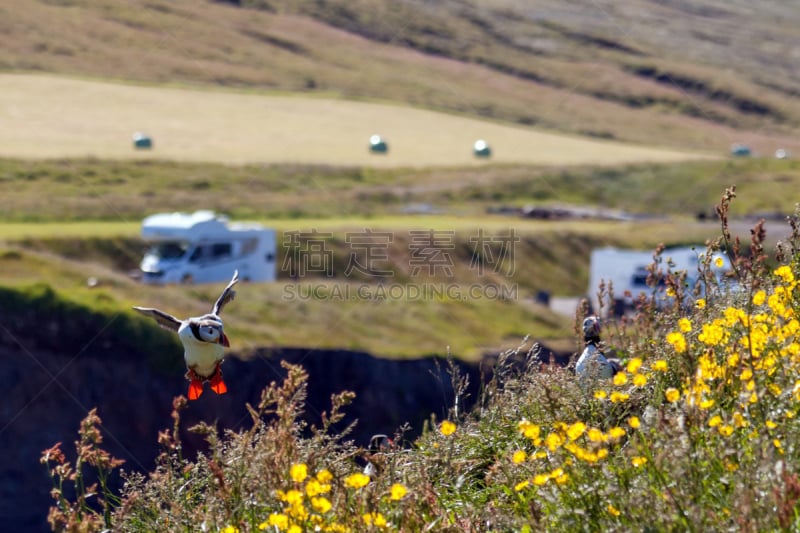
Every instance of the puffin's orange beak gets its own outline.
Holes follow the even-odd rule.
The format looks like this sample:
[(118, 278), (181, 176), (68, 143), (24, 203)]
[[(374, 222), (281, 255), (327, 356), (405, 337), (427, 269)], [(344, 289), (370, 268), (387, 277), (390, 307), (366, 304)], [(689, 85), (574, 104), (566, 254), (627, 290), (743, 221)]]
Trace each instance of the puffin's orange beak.
[(225, 347), (230, 347), (229, 339), (228, 338), (225, 334), (224, 332), (223, 332), (220, 337), (218, 343)]

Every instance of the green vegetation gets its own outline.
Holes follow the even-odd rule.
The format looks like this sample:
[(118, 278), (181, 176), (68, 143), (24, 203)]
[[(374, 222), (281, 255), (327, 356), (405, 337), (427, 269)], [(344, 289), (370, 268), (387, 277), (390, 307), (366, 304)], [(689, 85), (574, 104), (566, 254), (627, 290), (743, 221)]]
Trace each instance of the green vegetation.
[[(735, 183), (743, 199), (731, 215), (739, 217), (753, 213), (792, 213), (796, 199), (784, 192), (800, 188), (800, 161), (755, 159), (613, 166), (571, 166), (541, 167), (502, 165), (469, 168), (431, 169), (382, 169), (287, 165), (232, 165), (145, 161), (104, 161), (92, 159), (32, 161), (0, 158), (0, 194), (5, 200), (2, 222), (38, 222), (92, 220), (139, 222), (144, 216), (157, 212), (205, 208), (225, 213), (234, 218), (265, 220), (272, 224), (288, 219), (327, 219), (366, 217), (379, 220), (393, 214), (397, 222), (413, 218), (396, 216), (425, 203), (434, 211), (461, 216), (484, 216), (488, 208), (567, 204), (618, 210), (639, 215), (690, 217), (699, 213), (712, 215), (721, 190)], [(0, 227), (0, 237), (13, 237), (14, 226)], [(98, 236), (109, 230), (101, 223), (95, 228)], [(125, 231), (129, 235), (134, 231), (132, 225)], [(96, 235), (87, 229), (86, 236)]]
[[(152, 328), (129, 312), (121, 310), (114, 296), (103, 290), (87, 293), (74, 292), (72, 298), (68, 298), (43, 283), (17, 289), (0, 287), (0, 308), (13, 311), (16, 334), (27, 339), (35, 339), (35, 346), (41, 349), (62, 350), (80, 354), (87, 341), (87, 330), (114, 339), (116, 344), (108, 349), (121, 352), (132, 350), (147, 356), (152, 369), (163, 372), (173, 372), (182, 368), (181, 358), (162, 358), (158, 354), (179, 352), (180, 344), (175, 336), (167, 332)], [(42, 336), (42, 329), (48, 332)]]
[[(335, 397), (324, 424), (305, 433), (301, 421), (307, 376), (299, 367), (289, 367), (287, 379), (264, 390), (260, 404), (251, 408), (253, 425), (249, 430), (218, 435), (216, 428), (201, 423), (192, 430), (207, 437), (209, 452), (197, 458), (183, 457), (177, 434), (185, 398), (174, 401), (174, 426), (158, 437), (163, 450), (154, 473), (130, 475), (122, 495), (111, 494), (102, 482), (117, 464), (103, 449), (95, 411), (83, 422), (75, 467), (57, 444), (42, 456), (55, 482), (55, 502), (48, 519), (55, 530), (183, 531), (203, 527), (214, 532), (284, 531), (520, 531), (637, 530), (646, 524), (651, 531), (787, 531), (800, 529), (800, 494), (797, 467), (800, 462), (800, 401), (797, 377), (800, 364), (800, 330), (797, 282), (800, 271), (800, 234), (796, 231), (778, 253), (778, 269), (765, 265), (759, 232), (751, 240), (752, 258), (734, 256), (739, 288), (734, 294), (720, 289), (709, 272), (703, 298), (695, 294), (691, 310), (680, 306), (656, 312), (653, 301), (641, 300), (638, 314), (604, 330), (606, 343), (624, 356), (624, 369), (613, 378), (581, 387), (568, 369), (511, 364), (526, 355), (525, 347), (505, 353), (471, 413), (454, 408), (446, 421), (432, 420), (418, 440), (389, 448), (370, 456), (330, 429), (353, 398), (347, 391)], [(81, 481), (93, 469), (100, 471), (99, 504), (94, 505)], [(378, 470), (373, 479), (363, 474), (356, 457), (369, 457)], [(667, 284), (683, 302), (681, 280), (669, 276)], [(464, 391), (462, 378), (453, 370), (454, 389)], [(716, 244), (731, 244), (726, 228)], [(720, 204), (725, 214), (730, 195)]]

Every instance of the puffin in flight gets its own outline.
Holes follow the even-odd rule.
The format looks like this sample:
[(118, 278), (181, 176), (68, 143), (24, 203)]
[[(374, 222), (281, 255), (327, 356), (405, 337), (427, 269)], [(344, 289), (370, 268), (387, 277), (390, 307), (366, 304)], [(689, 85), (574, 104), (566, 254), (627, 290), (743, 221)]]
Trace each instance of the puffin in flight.
[(239, 281), (237, 269), (229, 283), (217, 300), (210, 314), (181, 320), (156, 308), (133, 307), (136, 311), (155, 319), (161, 327), (177, 332), (184, 347), (184, 358), (188, 371), (186, 375), (190, 382), (188, 393), (189, 400), (196, 400), (202, 395), (204, 382), (209, 381), (211, 390), (218, 394), (227, 393), (227, 388), (223, 380), (220, 366), (224, 357), (224, 348), (230, 346), (229, 339), (224, 333), (222, 320), (219, 315), (226, 304), (234, 299), (236, 292), (232, 287)]

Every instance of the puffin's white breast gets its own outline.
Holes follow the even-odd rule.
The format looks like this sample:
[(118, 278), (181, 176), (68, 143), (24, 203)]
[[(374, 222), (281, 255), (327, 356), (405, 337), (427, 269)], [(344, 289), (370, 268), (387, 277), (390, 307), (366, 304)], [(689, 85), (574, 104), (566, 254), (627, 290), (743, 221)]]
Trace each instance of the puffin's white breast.
[(224, 348), (221, 344), (204, 342), (195, 338), (188, 321), (184, 321), (179, 328), (178, 333), (185, 350), (184, 357), (187, 367), (193, 368), (195, 372), (204, 377), (208, 377), (213, 374), (217, 362), (222, 360), (224, 356)]

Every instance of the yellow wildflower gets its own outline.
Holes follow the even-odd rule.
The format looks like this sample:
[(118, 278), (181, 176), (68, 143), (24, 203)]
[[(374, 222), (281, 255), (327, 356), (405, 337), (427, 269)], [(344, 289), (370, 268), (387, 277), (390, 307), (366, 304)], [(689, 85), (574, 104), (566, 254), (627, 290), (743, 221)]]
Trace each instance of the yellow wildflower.
[(527, 455), (525, 451), (521, 450), (518, 450), (513, 453), (512, 458), (512, 462), (515, 464), (519, 464), (523, 462), (527, 459)]
[(529, 480), (525, 480), (518, 483), (514, 486), (514, 490), (517, 492), (521, 491), (529, 485)]
[(368, 484), (370, 480), (369, 476), (362, 473), (355, 473), (350, 475), (345, 478), (344, 483), (346, 487), (358, 489), (362, 488)]
[(390, 499), (396, 501), (401, 500), (408, 492), (405, 486), (399, 483), (394, 483), (390, 489)]
[(686, 340), (683, 334), (679, 332), (672, 332), (667, 335), (666, 340), (668, 343), (672, 345), (676, 352), (681, 353), (685, 352), (687, 348)]
[(540, 486), (546, 484), (549, 479), (549, 475), (545, 474), (537, 474), (533, 479), (532, 481), (535, 485)]
[(322, 483), (326, 483), (330, 482), (333, 478), (333, 476), (330, 471), (326, 470), (328, 469), (324, 469), (319, 471), (316, 475), (316, 479), (320, 482)]
[(565, 440), (564, 437), (557, 433), (549, 433), (545, 439), (544, 442), (550, 451), (554, 451), (564, 444)]
[(292, 480), (299, 483), (304, 481), (307, 476), (307, 466), (302, 463), (297, 464), (293, 464), (290, 469), (290, 476)]
[(631, 428), (636, 429), (640, 427), (640, 420), (635, 416), (630, 416), (628, 420), (628, 424)]
[(452, 434), (456, 431), (456, 424), (450, 421), (446, 420), (440, 424), (440, 431), (443, 435), (448, 436)]
[(731, 435), (733, 433), (734, 429), (732, 426), (728, 425), (721, 425), (718, 430), (721, 435), (726, 437)]
[(774, 272), (774, 274), (788, 284), (794, 282), (794, 276), (790, 267), (786, 265), (778, 267)]
[(627, 383), (627, 374), (624, 372), (619, 372), (613, 376), (613, 384), (619, 386), (623, 385)]
[(666, 372), (668, 369), (668, 365), (666, 361), (662, 359), (661, 359), (654, 361), (652, 365), (652, 370), (655, 371), (662, 372)]
[(303, 533), (302, 529), (299, 525), (295, 524), (293, 524), (288, 528), (287, 533)]
[(279, 490), (277, 492), (279, 500), (289, 504), (294, 504), (303, 501), (303, 495), (300, 491), (292, 489), (286, 492)]
[(330, 492), (331, 488), (331, 484), (323, 483), (316, 479), (312, 479), (307, 482), (305, 489), (307, 495), (311, 497)]
[(572, 442), (582, 436), (586, 429), (586, 425), (582, 422), (578, 421), (571, 425), (566, 431), (567, 435)]
[(702, 298), (700, 298), (695, 301), (695, 307), (698, 309), (704, 309), (706, 306), (706, 300)]
[(610, 438), (614, 439), (618, 439), (622, 437), (626, 434), (626, 432), (623, 428), (616, 426), (618, 427), (613, 427), (609, 430), (608, 434)]
[(668, 402), (674, 403), (678, 401), (680, 397), (680, 393), (677, 389), (673, 388), (668, 388), (665, 392), (665, 396)]
[(763, 304), (766, 300), (766, 295), (765, 291), (761, 290), (760, 290), (754, 294), (752, 299), (752, 303), (757, 306), (759, 306)]
[(709, 427), (715, 427), (719, 426), (722, 422), (722, 419), (720, 415), (716, 415), (709, 419), (708, 424)]
[(607, 396), (607, 395), (606, 391), (599, 389), (594, 392), (594, 398), (600, 400), (604, 400)]
[(519, 421), (518, 428), (519, 432), (523, 434), (527, 438), (533, 440), (538, 439), (540, 435), (540, 427), (526, 420)]
[(634, 357), (627, 363), (626, 368), (627, 372), (631, 374), (636, 374), (642, 365), (642, 361), (639, 357)]
[(328, 512), (332, 507), (332, 503), (326, 498), (321, 496), (319, 497), (311, 497), (311, 506), (318, 512), (323, 514)]
[(709, 398), (704, 400), (700, 402), (699, 407), (704, 410), (708, 410), (709, 409), (715, 405), (715, 401), (713, 398)]
[(771, 420), (767, 420), (765, 423), (766, 427), (769, 429), (775, 429), (778, 425), (778, 424)]
[(608, 512), (615, 517), (620, 516), (621, 512), (617, 509), (611, 504), (609, 503), (607, 507)]
[(287, 529), (289, 524), (289, 519), (287, 515), (280, 513), (271, 513), (268, 518), (268, 520), (262, 523), (258, 527), (258, 529), (263, 530), (273, 526), (276, 527), (281, 531)]
[(633, 384), (638, 387), (641, 387), (647, 384), (647, 376), (643, 374), (638, 373), (633, 376)]
[(618, 403), (626, 401), (631, 396), (627, 393), (623, 393), (616, 391), (611, 393), (610, 400), (613, 403)]
[(383, 528), (387, 526), (387, 521), (381, 513), (377, 512), (371, 513), (366, 513), (362, 515), (363, 522), (367, 525), (373, 525), (379, 528)]
[(647, 458), (643, 456), (634, 456), (631, 460), (632, 465), (635, 467), (639, 467), (643, 465), (647, 462)]
[(691, 332), (692, 328), (692, 326), (691, 321), (687, 318), (681, 318), (678, 322), (678, 326), (680, 331), (683, 333), (687, 333)]
[(300, 521), (305, 520), (308, 516), (308, 511), (305, 507), (302, 501), (291, 504), (286, 510), (287, 514), (291, 517), (296, 519)]
[(229, 525), (220, 530), (220, 533), (239, 533), (239, 529), (235, 526)]
[(710, 324), (703, 324), (701, 331), (697, 338), (701, 342), (709, 346), (719, 345), (719, 344), (723, 343), (726, 338), (726, 332), (723, 326), (723, 324), (716, 320)]
[(602, 431), (596, 428), (590, 428), (587, 433), (587, 438), (592, 442), (600, 443), (601, 442), (607, 442), (608, 438)]

